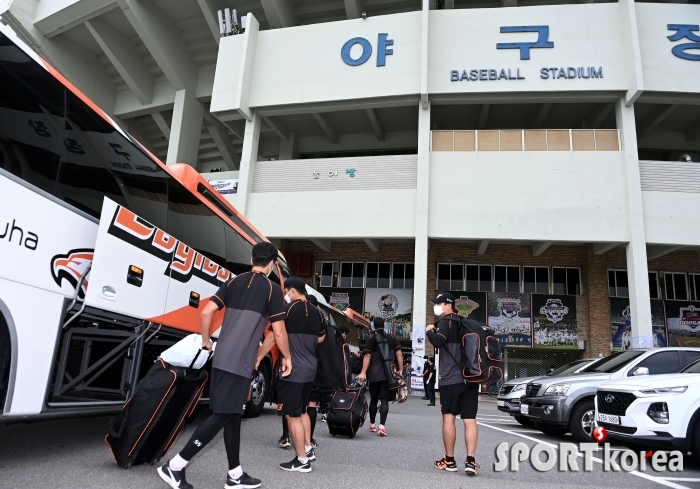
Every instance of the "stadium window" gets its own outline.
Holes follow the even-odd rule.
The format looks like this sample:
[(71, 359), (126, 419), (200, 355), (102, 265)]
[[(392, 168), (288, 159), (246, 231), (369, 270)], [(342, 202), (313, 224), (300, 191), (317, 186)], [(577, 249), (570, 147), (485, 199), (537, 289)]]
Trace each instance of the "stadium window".
[(413, 289), (414, 273), (414, 263), (392, 263), (392, 281), (391, 288), (409, 289)]
[(629, 290), (627, 272), (626, 270), (608, 270), (609, 294), (610, 297), (629, 297)]
[(364, 288), (364, 282), (365, 262), (341, 262), (340, 267), (340, 287)]
[(391, 263), (371, 263), (367, 263), (367, 267), (366, 288), (390, 288), (391, 267)]
[(652, 299), (659, 299), (660, 297), (659, 291), (658, 274), (657, 272), (648, 272), (649, 281), (650, 297)]
[(549, 294), (549, 267), (541, 267), (523, 266), (523, 293)]
[(685, 273), (680, 273), (664, 272), (663, 274), (666, 297), (667, 300), (687, 300), (689, 299), (687, 282)]
[(329, 262), (317, 261), (315, 267), (315, 285), (318, 287), (332, 287), (334, 280), (334, 262)]
[(552, 267), (552, 293), (558, 295), (566, 295), (566, 269), (561, 267)]
[(502, 266), (496, 265), (494, 268), (494, 292), (513, 292), (517, 293), (520, 292), (520, 266)]
[(688, 276), (691, 293), (692, 300), (696, 301), (700, 301), (700, 274), (689, 274)]
[(464, 291), (464, 265), (460, 264), (438, 264), (438, 272), (437, 289), (447, 291)]
[(466, 291), (479, 291), (479, 265), (466, 265)]
[(581, 287), (580, 268), (566, 268), (566, 281), (567, 295), (581, 295)]
[(479, 265), (479, 291), (486, 292), (493, 292), (492, 269), (492, 265)]

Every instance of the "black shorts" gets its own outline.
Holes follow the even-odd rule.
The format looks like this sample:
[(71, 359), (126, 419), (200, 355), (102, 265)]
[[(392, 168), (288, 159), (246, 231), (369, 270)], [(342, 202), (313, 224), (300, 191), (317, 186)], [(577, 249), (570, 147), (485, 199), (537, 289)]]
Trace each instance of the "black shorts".
[(322, 392), (317, 391), (312, 389), (309, 399), (309, 403), (310, 402), (318, 403), (320, 399), (321, 393)]
[(292, 417), (298, 417), (305, 413), (311, 395), (313, 382), (303, 383), (292, 382), (280, 379), (278, 382), (278, 398), (282, 404), (282, 414)]
[(251, 378), (247, 378), (216, 368), (212, 368), (210, 391), (210, 408), (213, 413), (232, 414), (244, 414), (251, 389)]
[(390, 391), (388, 383), (385, 379), (384, 381), (369, 382), (369, 391), (371, 399), (376, 399), (392, 401), (396, 400), (396, 393), (397, 389), (391, 390)]
[(470, 383), (465, 384), (461, 383), (452, 385), (440, 385), (440, 401), (442, 414), (460, 415), (462, 419), (475, 419), (477, 414), (478, 406), (478, 384)]

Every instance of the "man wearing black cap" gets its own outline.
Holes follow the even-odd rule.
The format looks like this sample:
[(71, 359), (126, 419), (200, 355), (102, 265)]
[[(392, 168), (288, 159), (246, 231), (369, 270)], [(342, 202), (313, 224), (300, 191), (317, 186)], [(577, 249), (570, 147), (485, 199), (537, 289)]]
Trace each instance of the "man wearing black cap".
[[(385, 425), (389, 410), (388, 402), (396, 399), (396, 390), (390, 390), (385, 365), (381, 356), (378, 343), (386, 341), (388, 348), (396, 357), (399, 376), (403, 374), (403, 358), (399, 341), (392, 335), (384, 331), (384, 319), (379, 317), (374, 319), (374, 333), (365, 343), (362, 371), (356, 378), (361, 382), (368, 378), (369, 383), (370, 401), (369, 411), (370, 419), (370, 432), (378, 432), (379, 436), (387, 436)], [(379, 400), (381, 400), (380, 417), (379, 426), (375, 423)]]
[(467, 452), (467, 459), (465, 463), (465, 472), (471, 476), (478, 475), (478, 466), (474, 458), (478, 436), (476, 419), (478, 404), (478, 384), (466, 383), (461, 370), (460, 361), (462, 353), (461, 349), (460, 318), (454, 311), (454, 298), (451, 294), (443, 292), (430, 302), (434, 303), (434, 314), (438, 319), (437, 325), (426, 326), (426, 335), (431, 344), (440, 349), (440, 370), (439, 374), (441, 402), (441, 410), (443, 417), (443, 436), (445, 455), (441, 460), (435, 462), (434, 466), (439, 469), (454, 472), (458, 470), (454, 455), (456, 437), (455, 418), (460, 415), (465, 427), (465, 437)]

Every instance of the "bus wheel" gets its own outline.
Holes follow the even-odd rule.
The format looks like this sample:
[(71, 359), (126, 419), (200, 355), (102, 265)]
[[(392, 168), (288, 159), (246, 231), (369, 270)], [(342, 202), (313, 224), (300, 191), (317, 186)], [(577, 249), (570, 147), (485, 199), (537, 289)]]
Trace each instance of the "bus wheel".
[(0, 313), (0, 413), (3, 412), (9, 381), (9, 377), (11, 362), (11, 352), (12, 354), (11, 342), (8, 325), (2, 313)]
[(267, 395), (268, 395), (270, 374), (267, 363), (261, 363), (258, 370), (254, 374), (251, 392), (251, 398), (246, 407), (244, 417), (249, 418), (253, 418), (257, 417), (262, 413)]

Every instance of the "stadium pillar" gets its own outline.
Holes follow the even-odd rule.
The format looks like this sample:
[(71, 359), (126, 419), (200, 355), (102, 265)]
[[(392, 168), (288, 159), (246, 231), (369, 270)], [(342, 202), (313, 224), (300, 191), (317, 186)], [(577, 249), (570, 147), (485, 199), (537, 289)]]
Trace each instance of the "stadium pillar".
[(236, 207), (241, 213), (245, 215), (247, 211), (247, 206), (248, 196), (252, 188), (253, 174), (258, 157), (258, 153), (261, 123), (261, 117), (258, 113), (254, 111), (251, 120), (246, 121), (239, 173), (239, 183), (237, 193)]
[(427, 319), (427, 286), (428, 264), (428, 251), (429, 237), (428, 232), (430, 172), (430, 116), (431, 112), (430, 105), (425, 109), (418, 105), (418, 143), (417, 172), (415, 238), (415, 255), (414, 260), (415, 268), (413, 310), (413, 324), (425, 326)]
[(202, 129), (204, 110), (203, 106), (196, 98), (194, 89), (183, 89), (175, 91), (175, 97), (166, 164), (170, 166), (178, 163), (186, 163), (198, 169), (197, 160)]
[(615, 104), (617, 126), (620, 134), (621, 151), (623, 156), (626, 173), (627, 193), (629, 212), (629, 241), (626, 247), (627, 269), (629, 289), (631, 324), (631, 342), (632, 348), (648, 348), (653, 346), (651, 312), (644, 219), (637, 141), (636, 127), (634, 115), (634, 106), (626, 107), (624, 98), (618, 98)]

